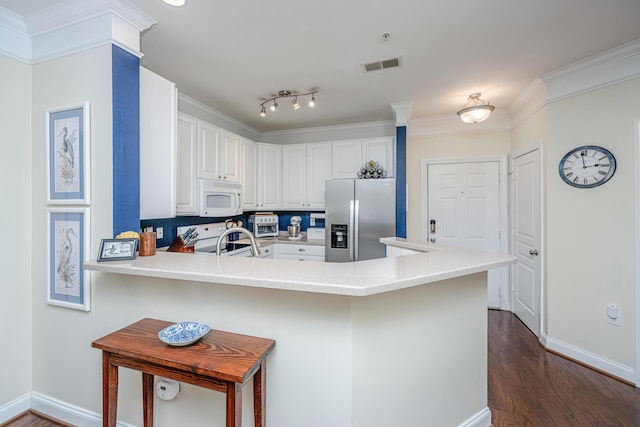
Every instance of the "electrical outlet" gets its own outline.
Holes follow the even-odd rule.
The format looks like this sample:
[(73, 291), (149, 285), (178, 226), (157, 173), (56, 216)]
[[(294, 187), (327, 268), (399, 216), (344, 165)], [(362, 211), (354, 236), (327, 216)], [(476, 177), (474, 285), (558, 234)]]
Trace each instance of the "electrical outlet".
[(315, 226), (316, 224), (315, 218), (311, 217), (313, 218), (310, 218), (310, 226)]
[(163, 227), (157, 227), (156, 229), (157, 239), (162, 239), (163, 237)]

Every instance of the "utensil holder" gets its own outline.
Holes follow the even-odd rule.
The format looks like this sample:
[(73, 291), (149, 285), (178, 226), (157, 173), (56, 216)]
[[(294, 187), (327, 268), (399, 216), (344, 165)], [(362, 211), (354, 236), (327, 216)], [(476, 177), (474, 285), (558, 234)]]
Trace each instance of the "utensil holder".
[(192, 246), (185, 247), (184, 242), (181, 236), (178, 236), (171, 244), (167, 250), (167, 252), (176, 252), (189, 253), (193, 253), (195, 252), (195, 248), (196, 247)]

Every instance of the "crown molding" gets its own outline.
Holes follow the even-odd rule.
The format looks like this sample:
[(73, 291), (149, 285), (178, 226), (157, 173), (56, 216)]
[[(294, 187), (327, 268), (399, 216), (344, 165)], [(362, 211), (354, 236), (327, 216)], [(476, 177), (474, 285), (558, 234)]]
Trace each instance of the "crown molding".
[(30, 62), (31, 54), (31, 41), (24, 19), (19, 15), (5, 8), (0, 6), (0, 53), (22, 62)]
[(396, 126), (393, 121), (379, 121), (375, 122), (369, 122), (329, 126), (312, 127), (306, 128), (274, 131), (262, 132), (260, 141), (264, 142), (286, 144), (320, 142), (345, 140), (362, 138), (395, 136)]
[(546, 105), (547, 95), (546, 87), (543, 81), (538, 77), (531, 82), (527, 87), (513, 102), (509, 107), (509, 111), (511, 115), (511, 126), (513, 128), (521, 124)]
[(114, 44), (141, 58), (140, 45), (140, 32), (149, 28), (157, 22), (126, 0), (68, 0), (60, 4), (43, 9), (22, 17), (4, 8), (0, 8), (0, 52), (27, 63), (36, 63), (82, 51), (107, 44)]
[(234, 128), (236, 133), (241, 133), (247, 135), (252, 135), (247, 137), (253, 140), (259, 139), (261, 133), (254, 128), (203, 103), (179, 92), (178, 95), (178, 110), (187, 114), (194, 115), (200, 115), (203, 120), (214, 121), (215, 124), (228, 130)]
[(572, 64), (542, 75), (541, 79), (547, 87), (547, 102), (552, 102), (618, 83), (640, 76), (640, 39), (638, 39), (579, 61)]
[(406, 126), (411, 118), (412, 112), (412, 104), (409, 102), (405, 102), (401, 103), (395, 103), (389, 104), (394, 112), (396, 125), (397, 127), (402, 126)]
[(407, 136), (423, 136), (467, 133), (507, 131), (511, 129), (511, 117), (508, 111), (496, 109), (487, 120), (479, 123), (470, 124), (462, 122), (458, 116), (452, 114), (448, 115), (432, 116), (413, 120), (408, 124), (407, 131)]

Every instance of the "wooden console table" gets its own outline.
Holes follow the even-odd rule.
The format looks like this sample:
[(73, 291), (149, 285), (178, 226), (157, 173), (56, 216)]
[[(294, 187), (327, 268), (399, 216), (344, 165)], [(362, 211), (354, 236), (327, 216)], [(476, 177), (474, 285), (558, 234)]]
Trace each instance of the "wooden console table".
[(242, 405), (242, 386), (253, 377), (254, 413), (256, 427), (265, 427), (265, 402), (266, 358), (276, 345), (274, 340), (242, 335), (212, 329), (202, 338), (192, 345), (181, 347), (169, 346), (158, 339), (158, 332), (173, 323), (159, 320), (146, 318), (97, 340), (92, 343), (92, 347), (102, 350), (103, 400), (103, 427), (116, 427), (117, 414), (118, 368), (121, 366), (142, 372), (144, 427), (153, 427), (154, 375), (215, 390), (226, 394), (226, 427), (241, 427)]

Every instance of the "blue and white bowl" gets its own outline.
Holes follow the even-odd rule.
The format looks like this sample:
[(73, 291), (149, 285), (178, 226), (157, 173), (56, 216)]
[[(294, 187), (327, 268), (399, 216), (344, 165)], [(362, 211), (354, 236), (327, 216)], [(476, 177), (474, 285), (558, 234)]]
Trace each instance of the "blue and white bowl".
[(210, 331), (210, 327), (205, 324), (194, 322), (179, 322), (165, 328), (158, 333), (158, 336), (161, 341), (172, 346), (185, 346), (195, 342), (201, 338)]

